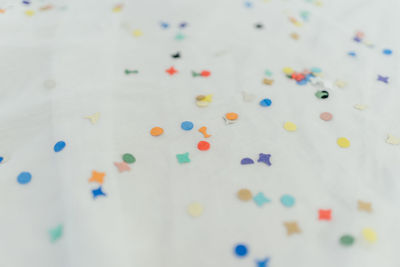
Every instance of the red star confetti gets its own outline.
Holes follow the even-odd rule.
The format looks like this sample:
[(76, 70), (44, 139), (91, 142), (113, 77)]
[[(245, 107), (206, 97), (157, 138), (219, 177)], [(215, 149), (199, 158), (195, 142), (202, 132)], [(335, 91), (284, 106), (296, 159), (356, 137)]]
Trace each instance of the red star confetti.
[(172, 65), (170, 68), (165, 71), (171, 75), (171, 76), (178, 72)]

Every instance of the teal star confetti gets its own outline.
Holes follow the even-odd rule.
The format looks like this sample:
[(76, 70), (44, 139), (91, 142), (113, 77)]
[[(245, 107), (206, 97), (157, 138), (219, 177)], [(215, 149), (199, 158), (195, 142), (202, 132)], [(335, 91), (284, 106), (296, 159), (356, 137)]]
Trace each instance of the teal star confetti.
[(191, 161), (189, 157), (189, 153), (187, 152), (183, 154), (177, 154), (176, 157), (179, 163), (189, 163)]
[(259, 193), (255, 196), (253, 198), (254, 202), (259, 206), (261, 206), (271, 201), (271, 200), (266, 197), (265, 196), (261, 191), (260, 193)]
[(181, 33), (179, 33), (175, 36), (175, 40), (181, 40), (185, 39), (185, 35)]
[(54, 228), (53, 228), (49, 230), (50, 240), (53, 244), (55, 242), (59, 239), (60, 239), (63, 233), (63, 226), (64, 225), (60, 224), (59, 225)]
[(271, 71), (267, 69), (265, 72), (265, 76), (266, 74), (269, 78), (270, 77), (272, 76), (272, 72)]

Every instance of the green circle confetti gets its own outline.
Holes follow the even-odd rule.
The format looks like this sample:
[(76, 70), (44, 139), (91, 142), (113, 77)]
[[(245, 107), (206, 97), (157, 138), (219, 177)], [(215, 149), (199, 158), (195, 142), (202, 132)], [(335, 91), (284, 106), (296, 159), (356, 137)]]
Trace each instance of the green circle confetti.
[(343, 235), (340, 239), (340, 243), (344, 246), (351, 246), (354, 242), (354, 238), (350, 235)]
[(124, 154), (122, 158), (124, 162), (128, 163), (129, 164), (134, 163), (136, 160), (134, 156), (131, 154), (128, 153)]

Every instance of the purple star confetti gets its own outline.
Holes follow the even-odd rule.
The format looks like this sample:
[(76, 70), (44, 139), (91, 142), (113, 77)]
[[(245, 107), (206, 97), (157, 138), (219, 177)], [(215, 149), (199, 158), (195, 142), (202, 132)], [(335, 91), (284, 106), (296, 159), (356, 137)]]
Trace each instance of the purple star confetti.
[(260, 153), (259, 156), (259, 160), (258, 158), (257, 162), (262, 162), (268, 165), (269, 166), (271, 166), (272, 165), (270, 161), (271, 155), (269, 154)]
[(388, 81), (389, 77), (385, 77), (385, 76), (378, 75), (378, 76), (377, 80), (385, 83), (388, 84)]

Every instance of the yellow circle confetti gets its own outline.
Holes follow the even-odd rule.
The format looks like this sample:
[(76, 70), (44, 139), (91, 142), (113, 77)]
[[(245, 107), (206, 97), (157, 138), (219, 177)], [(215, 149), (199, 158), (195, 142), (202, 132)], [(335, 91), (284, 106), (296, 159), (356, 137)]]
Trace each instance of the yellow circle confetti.
[(351, 147), (350, 146), (350, 142), (347, 138), (343, 137), (341, 137), (337, 139), (337, 143), (340, 147), (345, 148)]
[(132, 32), (132, 33), (135, 37), (139, 37), (143, 35), (143, 32), (139, 29), (137, 29)]
[(194, 202), (195, 203), (191, 203), (188, 208), (188, 213), (193, 217), (197, 217), (201, 216), (204, 210), (204, 208), (200, 203)]
[(31, 10), (26, 10), (25, 13), (27, 16), (33, 16), (35, 13), (35, 11)]
[(369, 242), (374, 243), (377, 239), (377, 235), (375, 231), (373, 229), (369, 228), (364, 228), (362, 232), (363, 235), (365, 239)]
[(287, 75), (292, 75), (294, 71), (292, 68), (288, 67), (284, 67), (283, 70), (283, 72)]
[(292, 122), (286, 122), (284, 125), (284, 129), (290, 132), (293, 132), (297, 130), (297, 128), (296, 124), (295, 124)]

